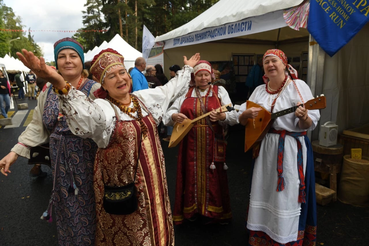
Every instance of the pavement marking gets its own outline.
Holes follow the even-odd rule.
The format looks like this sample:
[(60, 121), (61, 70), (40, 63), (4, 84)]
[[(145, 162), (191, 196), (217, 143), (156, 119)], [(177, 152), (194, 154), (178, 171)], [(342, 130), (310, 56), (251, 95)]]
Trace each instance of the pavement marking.
[[(7, 115), (8, 115), (9, 118), (13, 116), (15, 112), (16, 111), (8, 111)], [(4, 118), (3, 115), (0, 115), (0, 119), (3, 119)], [(4, 126), (0, 126), (0, 130), (2, 128), (4, 128)]]
[(29, 125), (28, 124), (32, 121), (34, 110), (33, 108), (32, 111), (31, 109), (25, 121), (23, 126), (25, 127)]
[(4, 129), (13, 128), (19, 127), (21, 124), (23, 120), (27, 114), (29, 110), (18, 110), (12, 118), (12, 123), (13, 123), (12, 125), (8, 125), (4, 127)]
[[(7, 117), (12, 117), (15, 112), (16, 111), (8, 111), (7, 115), (9, 116)], [(4, 118), (3, 115), (0, 115), (0, 119)]]

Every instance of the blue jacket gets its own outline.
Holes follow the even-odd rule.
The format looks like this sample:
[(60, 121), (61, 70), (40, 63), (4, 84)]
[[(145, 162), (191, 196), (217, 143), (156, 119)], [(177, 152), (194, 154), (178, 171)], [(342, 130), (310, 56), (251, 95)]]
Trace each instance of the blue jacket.
[(264, 74), (263, 68), (257, 64), (253, 66), (247, 77), (246, 82), (246, 86), (250, 88), (252, 91), (258, 86), (264, 83), (263, 78), (262, 78)]
[(140, 71), (135, 67), (134, 67), (130, 73), (130, 74), (132, 78), (132, 84), (133, 84), (132, 88), (132, 92), (144, 89), (148, 89), (148, 83), (143, 73)]

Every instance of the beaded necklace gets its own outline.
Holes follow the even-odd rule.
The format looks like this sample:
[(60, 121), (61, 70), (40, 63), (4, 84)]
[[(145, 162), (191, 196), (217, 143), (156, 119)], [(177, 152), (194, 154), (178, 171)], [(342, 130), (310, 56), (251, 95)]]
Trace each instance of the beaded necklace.
[[(142, 135), (146, 137), (148, 131), (146, 126), (143, 121), (143, 118), (141, 108), (137, 99), (138, 98), (132, 97), (130, 94), (130, 98), (133, 103), (133, 108), (123, 105), (122, 103), (109, 96), (108, 94), (107, 99), (114, 104), (124, 113), (133, 119), (137, 120), (139, 122), (141, 129)], [(133, 113), (134, 113), (137, 112), (137, 117), (132, 114)]]
[(76, 89), (79, 90), (80, 87), (82, 83), (83, 79), (82, 75), (80, 79), (78, 82)]
[(270, 94), (275, 94), (281, 91), (283, 87), (284, 87), (287, 80), (288, 76), (285, 76), (285, 78), (281, 86), (276, 90), (271, 88), (270, 85), (270, 80), (266, 85), (266, 91)]
[[(273, 109), (277, 99), (282, 92), (287, 86), (289, 83), (288, 76), (286, 76), (284, 81), (283, 81), (282, 85), (279, 89), (275, 90), (271, 89), (270, 87), (269, 89), (269, 81), (266, 87), (266, 91), (270, 94), (268, 97), (268, 105)], [(271, 92), (270, 93), (270, 89), (273, 91)], [(274, 96), (275, 95), (277, 96)]]

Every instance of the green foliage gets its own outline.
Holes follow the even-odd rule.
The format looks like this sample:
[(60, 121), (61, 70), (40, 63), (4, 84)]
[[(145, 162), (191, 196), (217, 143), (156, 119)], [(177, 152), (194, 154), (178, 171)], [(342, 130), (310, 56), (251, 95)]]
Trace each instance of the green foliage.
[(102, 30), (106, 28), (106, 24), (103, 19), (104, 17), (101, 11), (102, 5), (101, 0), (87, 0), (86, 4), (83, 6), (87, 9), (84, 11), (82, 11), (83, 15), (83, 23), (85, 27), (78, 30), (78, 32), (72, 37), (83, 45), (85, 51), (92, 50), (96, 46), (100, 45), (105, 39), (103, 33), (99, 32), (96, 32), (96, 30)]
[[(154, 36), (158, 36), (166, 33), (190, 21), (216, 3), (218, 0), (126, 0), (86, 0), (86, 11), (83, 11), (83, 20), (84, 28), (78, 33), (72, 36), (84, 45), (86, 51), (90, 50), (99, 45), (105, 40), (110, 41), (117, 33), (120, 34), (120, 30), (119, 17), (122, 21), (122, 37), (132, 46), (141, 51), (142, 43), (143, 24), (151, 31)], [(88, 32), (88, 30), (100, 30), (106, 29), (106, 33), (94, 32)], [(135, 15), (135, 8), (137, 4), (137, 18)]]
[(20, 51), (21, 49), (25, 49), (33, 51), (37, 56), (42, 56), (42, 52), (41, 49), (33, 39), (33, 38), (30, 34), (26, 37), (26, 33), (22, 32), (23, 27), (20, 17), (16, 16), (11, 8), (4, 5), (2, 0), (0, 0), (0, 25), (1, 29), (18, 30), (11, 32), (3, 32), (5, 31), (0, 32), (0, 57), (4, 57), (5, 55), (10, 53), (12, 57), (16, 57), (16, 52)]

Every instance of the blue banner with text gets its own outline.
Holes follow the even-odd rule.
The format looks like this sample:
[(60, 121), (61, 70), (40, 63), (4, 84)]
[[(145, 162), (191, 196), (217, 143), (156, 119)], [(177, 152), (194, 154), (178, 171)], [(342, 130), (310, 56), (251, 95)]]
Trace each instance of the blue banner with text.
[(310, 9), (308, 21), (308, 30), (310, 33), (322, 48), (328, 55), (332, 56), (354, 37), (353, 36), (369, 21), (369, 0), (310, 0)]

